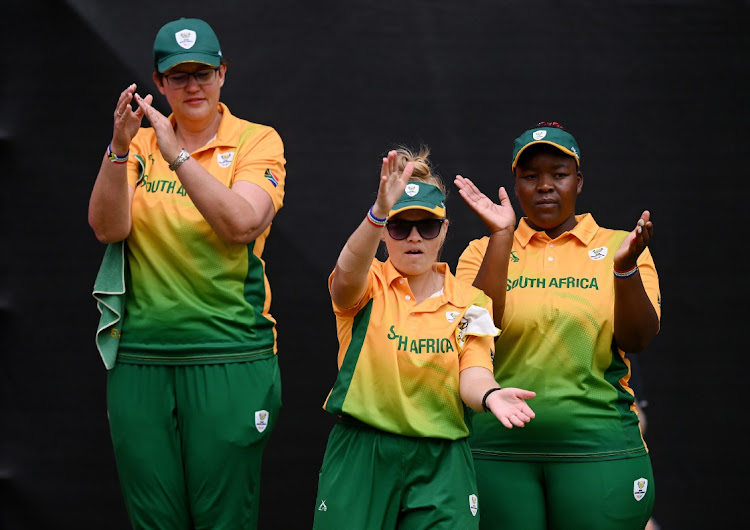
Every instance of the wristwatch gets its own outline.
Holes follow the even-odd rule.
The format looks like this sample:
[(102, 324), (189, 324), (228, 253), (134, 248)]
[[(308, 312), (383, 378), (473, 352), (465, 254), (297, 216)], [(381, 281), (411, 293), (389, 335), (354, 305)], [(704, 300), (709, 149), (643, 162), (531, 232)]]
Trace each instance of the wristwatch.
[(186, 161), (190, 158), (190, 154), (186, 149), (182, 149), (174, 161), (169, 164), (169, 168), (171, 171), (175, 171)]

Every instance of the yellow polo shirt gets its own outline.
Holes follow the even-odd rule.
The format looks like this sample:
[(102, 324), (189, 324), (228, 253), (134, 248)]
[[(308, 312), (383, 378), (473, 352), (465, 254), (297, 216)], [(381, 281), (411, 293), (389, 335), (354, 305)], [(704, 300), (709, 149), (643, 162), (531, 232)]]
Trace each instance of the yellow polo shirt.
[(393, 266), (389, 260), (382, 262), (375, 259), (371, 266), (364, 295), (356, 305), (350, 308), (342, 308), (333, 303), (340, 347), (338, 357), (339, 374), (324, 404), (325, 410), (336, 415), (348, 415), (381, 430), (408, 436), (459, 439), (468, 436), (466, 408), (459, 394), (459, 372), (469, 367), (480, 366), (492, 370), (491, 357), (495, 335), (499, 332), (491, 320), (491, 300), (479, 289), (457, 282), (445, 263), (438, 263), (438, 272), (445, 276), (443, 293), (416, 304), (408, 282)]
[[(571, 461), (583, 459), (615, 459), (644, 454), (647, 450), (639, 429), (632, 392), (628, 385), (630, 375), (629, 362), (613, 342), (614, 292), (613, 257), (628, 232), (601, 228), (590, 214), (575, 216), (579, 223), (571, 230), (552, 240), (543, 232), (534, 231), (523, 218), (516, 230), (510, 258), (505, 309), (501, 323), (502, 333), (497, 339), (494, 366), (495, 377), (501, 385), (534, 390), (538, 395), (530, 403), (537, 416), (522, 429), (507, 429), (488, 415), (479, 415), (473, 420), (470, 442), (474, 455), (510, 459)], [(460, 257), (456, 275), (460, 280), (473, 283), (490, 239), (485, 237), (471, 242)], [(660, 319), (661, 311), (658, 278), (651, 254), (647, 247), (637, 261), (646, 291)]]
[[(276, 354), (275, 321), (269, 312), (271, 295), (262, 254), (270, 228), (249, 244), (230, 244), (221, 240), (200, 213), (161, 154), (152, 128), (141, 128), (131, 143), (128, 165), (128, 183), (135, 188), (132, 206), (132, 230), (127, 242), (126, 307), (118, 356), (120, 362), (168, 364), (181, 363), (216, 363), (257, 359)], [(285, 179), (285, 161), (282, 140), (273, 128), (234, 117), (224, 104), (220, 103), (221, 120), (216, 138), (190, 155), (227, 188), (240, 180), (255, 183), (269, 194), (277, 211), (283, 206)], [(245, 137), (238, 150), (238, 143), (243, 133)]]

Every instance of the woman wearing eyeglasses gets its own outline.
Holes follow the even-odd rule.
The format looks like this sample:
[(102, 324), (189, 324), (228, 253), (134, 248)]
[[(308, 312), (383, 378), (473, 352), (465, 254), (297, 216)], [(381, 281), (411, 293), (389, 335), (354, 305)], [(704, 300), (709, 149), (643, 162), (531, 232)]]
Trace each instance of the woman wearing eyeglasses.
[[(390, 151), (383, 160), (377, 199), (341, 251), (329, 281), (340, 346), (338, 357), (339, 374), (323, 408), (340, 419), (331, 432), (320, 473), (314, 523), (315, 529), (451, 529), (478, 528), (479, 510), (473, 464), (468, 445), (467, 406), (477, 411), (491, 411), (506, 428), (522, 427), (535, 416), (525, 400), (534, 397), (535, 393), (515, 388), (499, 388), (492, 375), (492, 348), (498, 331), (492, 321), (491, 300), (471, 285), (457, 283), (446, 264), (436, 262), (448, 228), (443, 184), (431, 171), (426, 147), (416, 154), (405, 148)], [(380, 241), (385, 243), (389, 258), (383, 263), (375, 257)]]
[[(107, 330), (120, 341), (113, 356), (103, 356), (108, 369), (107, 402), (112, 440), (125, 503), (134, 528), (256, 528), (262, 454), (277, 419), (281, 404), (275, 321), (269, 312), (270, 293), (262, 254), (273, 218), (284, 202), (285, 162), (282, 140), (273, 128), (234, 117), (219, 98), (228, 71), (216, 34), (203, 20), (182, 18), (165, 24), (155, 37), (153, 82), (172, 110), (168, 117), (152, 106), (153, 96), (139, 94), (134, 83), (121, 93), (113, 113), (114, 129), (89, 201), (89, 222), (100, 242), (122, 245), (124, 289), (124, 316)], [(144, 115), (152, 127), (140, 127)]]

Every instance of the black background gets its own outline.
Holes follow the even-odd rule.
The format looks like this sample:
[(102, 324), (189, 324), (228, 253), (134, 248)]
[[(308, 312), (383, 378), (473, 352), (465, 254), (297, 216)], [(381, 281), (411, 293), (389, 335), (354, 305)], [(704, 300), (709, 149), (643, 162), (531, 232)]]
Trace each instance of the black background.
[(320, 408), (336, 374), (336, 336), (325, 282), (342, 244), (373, 202), (382, 154), (396, 144), (429, 144), (437, 170), (451, 187), (448, 203), (451, 229), (442, 257), (453, 268), (468, 240), (484, 235), (483, 226), (461, 201), (451, 179), (457, 173), (470, 177), (493, 198), (499, 185), (511, 186), (510, 157), (513, 138), (539, 120), (558, 120), (575, 135), (581, 148), (585, 185), (578, 212), (591, 212), (603, 227), (631, 229), (643, 209), (651, 210), (656, 232), (651, 247), (659, 272), (663, 302), (662, 330), (640, 360), (650, 405), (647, 431), (658, 491), (654, 515), (664, 530), (736, 527), (742, 519), (748, 443), (744, 391), (748, 365), (739, 338), (746, 321), (745, 224), (747, 205), (748, 44), (750, 5), (747, 1), (440, 1), (388, 0), (233, 2), (162, 1), (158, 2), (12, 1), (3, 7), (0, 152), (6, 168), (2, 177), (0, 269), (0, 526), (5, 529), (128, 529), (112, 454), (105, 408), (105, 370), (93, 343), (98, 314), (90, 291), (104, 250), (87, 225), (87, 201), (110, 134), (117, 95), (133, 81), (141, 94), (154, 93), (159, 110), (169, 110), (151, 82), (153, 37), (163, 23), (183, 16), (205, 18), (217, 32), (230, 65), (221, 98), (237, 116), (276, 127), (285, 142), (288, 176), (285, 206), (276, 218), (265, 254), (278, 328), (285, 405), (265, 457), (261, 509), (261, 529), (310, 528), (319, 466), (333, 419)]

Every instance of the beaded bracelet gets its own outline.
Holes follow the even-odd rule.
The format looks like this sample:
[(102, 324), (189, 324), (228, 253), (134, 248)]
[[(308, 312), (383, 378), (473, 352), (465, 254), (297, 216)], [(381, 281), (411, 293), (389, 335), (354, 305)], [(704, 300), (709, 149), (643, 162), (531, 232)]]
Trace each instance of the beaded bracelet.
[(369, 208), (367, 215), (367, 219), (370, 223), (379, 228), (385, 226), (387, 222), (387, 217), (382, 219), (375, 216), (372, 211), (372, 207)]
[(495, 387), (497, 388), (492, 388), (486, 392), (483, 398), (482, 399), (482, 406), (485, 412), (489, 412), (489, 408), (487, 406), (486, 401), (490, 394), (494, 393), (493, 392), (501, 390), (501, 387)]
[(121, 156), (114, 153), (111, 148), (111, 142), (108, 146), (107, 157), (111, 163), (122, 164), (127, 163), (129, 155), (129, 150), (125, 155)]
[(620, 278), (627, 278), (635, 274), (639, 269), (637, 265), (636, 264), (633, 268), (627, 271), (620, 271), (616, 269), (613, 268), (613, 272), (615, 277)]

